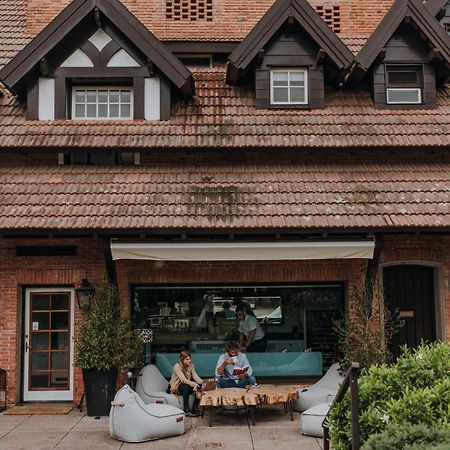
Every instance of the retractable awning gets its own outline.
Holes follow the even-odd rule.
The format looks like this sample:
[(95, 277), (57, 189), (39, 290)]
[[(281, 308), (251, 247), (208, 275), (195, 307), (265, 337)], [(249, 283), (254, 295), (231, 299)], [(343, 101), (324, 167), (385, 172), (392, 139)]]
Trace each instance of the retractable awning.
[(111, 243), (112, 260), (126, 259), (172, 261), (235, 261), (248, 260), (252, 261), (271, 260), (300, 260), (323, 259), (351, 259), (358, 258), (373, 259), (374, 240), (362, 240), (364, 241), (306, 242), (233, 242), (219, 243), (215, 242), (199, 243)]

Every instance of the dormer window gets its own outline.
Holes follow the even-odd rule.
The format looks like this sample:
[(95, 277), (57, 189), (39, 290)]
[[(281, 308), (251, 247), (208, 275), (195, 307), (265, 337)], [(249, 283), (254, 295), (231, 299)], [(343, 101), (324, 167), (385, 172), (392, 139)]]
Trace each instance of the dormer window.
[(120, 120), (133, 119), (133, 92), (131, 88), (115, 87), (73, 87), (72, 92), (72, 118), (76, 119), (101, 120)]
[(386, 98), (387, 104), (422, 104), (422, 93), (423, 85), (422, 66), (394, 65), (386, 65)]
[(308, 105), (308, 69), (275, 69), (270, 71), (271, 105)]

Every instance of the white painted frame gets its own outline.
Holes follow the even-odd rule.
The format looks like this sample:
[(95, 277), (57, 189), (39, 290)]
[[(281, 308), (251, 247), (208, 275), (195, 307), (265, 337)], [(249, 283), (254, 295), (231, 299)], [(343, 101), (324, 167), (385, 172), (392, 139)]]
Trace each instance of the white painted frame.
[[(75, 304), (74, 300), (75, 294), (74, 289), (65, 287), (61, 288), (56, 288), (28, 288), (25, 292), (25, 321), (23, 346), (24, 362), (23, 395), (23, 401), (73, 401), (74, 385), (74, 324), (75, 320), (74, 313), (74, 308)], [(31, 391), (28, 384), (29, 378), (29, 353), (26, 346), (29, 345), (30, 328), (30, 305), (31, 293), (70, 293), (70, 329), (69, 344), (70, 348), (69, 386), (69, 390), (59, 390)]]
[[(270, 69), (270, 101), (271, 105), (307, 105), (309, 102), (309, 96), (308, 69), (304, 68), (285, 68), (281, 69)], [(290, 91), (291, 87), (290, 82), (290, 73), (304, 73), (304, 78), (305, 102), (296, 102), (290, 101)], [(287, 88), (288, 92), (288, 102), (280, 102), (274, 101), (274, 91), (275, 87), (273, 83), (273, 73), (279, 73), (284, 72), (288, 74), (288, 84)]]
[[(129, 120), (133, 120), (134, 116), (134, 92), (132, 87), (126, 86), (114, 86), (106, 85), (104, 86), (101, 85), (97, 86), (72, 86), (71, 107), (71, 117), (73, 120), (90, 121), (90, 120), (97, 121), (114, 121)], [(75, 94), (77, 90), (97, 90), (95, 91), (104, 90), (125, 90), (130, 91), (130, 117), (76, 117), (75, 112), (76, 103), (75, 100)], [(108, 106), (109, 104), (109, 98), (108, 100)], [(98, 99), (97, 104), (98, 106)]]
[[(422, 102), (422, 90), (419, 86), (414, 88), (387, 88), (386, 91), (386, 98), (387, 104), (421, 104)], [(389, 98), (389, 94), (394, 91), (399, 92), (416, 92), (417, 94), (417, 101), (391, 101)]]

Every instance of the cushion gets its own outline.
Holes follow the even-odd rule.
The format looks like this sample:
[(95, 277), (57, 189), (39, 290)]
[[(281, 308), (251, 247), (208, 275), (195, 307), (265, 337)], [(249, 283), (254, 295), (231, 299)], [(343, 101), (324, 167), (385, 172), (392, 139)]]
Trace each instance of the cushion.
[(321, 403), (314, 406), (305, 411), (301, 415), (301, 430), (302, 434), (310, 436), (319, 437), (323, 437), (323, 429), (322, 425), (325, 418), (330, 408), (330, 403)]

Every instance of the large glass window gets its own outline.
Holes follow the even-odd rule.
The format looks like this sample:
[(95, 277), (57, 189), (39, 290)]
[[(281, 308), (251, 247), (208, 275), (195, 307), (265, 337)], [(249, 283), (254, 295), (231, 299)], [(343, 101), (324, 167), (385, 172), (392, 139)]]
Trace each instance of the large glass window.
[[(265, 352), (273, 355), (285, 353), (296, 354), (303, 352), (320, 352), (324, 367), (331, 365), (335, 356), (336, 344), (332, 323), (344, 313), (344, 290), (341, 284), (330, 285), (262, 286), (239, 286), (165, 287), (137, 286), (132, 289), (132, 297), (131, 308), (134, 327), (140, 329), (151, 329), (153, 333), (151, 352), (153, 359), (160, 353), (177, 353), (183, 349), (188, 349), (194, 353), (205, 353), (221, 354), (228, 341), (239, 341), (239, 323), (234, 312), (239, 305), (245, 305), (257, 319), (265, 335), (266, 344)], [(267, 364), (271, 364), (269, 357)]]

